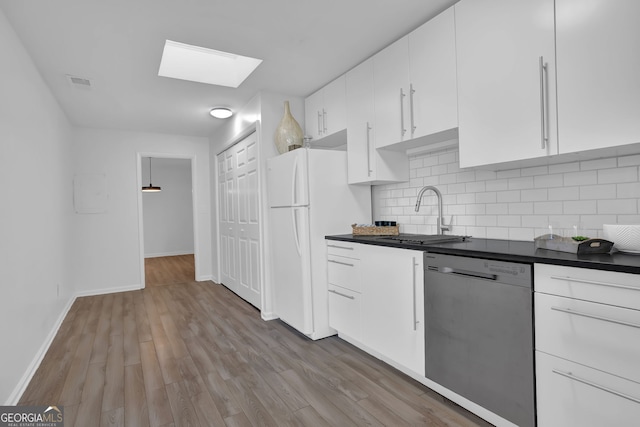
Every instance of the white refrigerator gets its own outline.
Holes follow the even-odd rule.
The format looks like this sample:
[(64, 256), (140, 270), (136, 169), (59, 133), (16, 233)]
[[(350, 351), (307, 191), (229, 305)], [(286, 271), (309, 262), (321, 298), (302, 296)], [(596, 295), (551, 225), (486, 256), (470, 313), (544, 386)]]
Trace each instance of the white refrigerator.
[(283, 321), (314, 340), (333, 335), (337, 332), (329, 327), (328, 310), (326, 251), (324, 236), (334, 234), (346, 234), (351, 232), (351, 223), (371, 223), (371, 190), (369, 186), (347, 185), (347, 160), (345, 151), (324, 150), (301, 148), (267, 160), (267, 178), (269, 209), (269, 233), (271, 242), (272, 292), (274, 312)]

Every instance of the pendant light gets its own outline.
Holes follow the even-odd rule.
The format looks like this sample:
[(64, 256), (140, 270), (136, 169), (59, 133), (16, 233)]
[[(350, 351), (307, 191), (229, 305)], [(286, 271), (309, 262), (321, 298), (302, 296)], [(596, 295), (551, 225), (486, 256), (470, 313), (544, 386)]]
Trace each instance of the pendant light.
[(161, 191), (161, 187), (157, 187), (152, 185), (151, 180), (151, 157), (149, 157), (149, 175), (150, 181), (149, 186), (143, 186), (142, 188), (142, 192), (159, 192)]

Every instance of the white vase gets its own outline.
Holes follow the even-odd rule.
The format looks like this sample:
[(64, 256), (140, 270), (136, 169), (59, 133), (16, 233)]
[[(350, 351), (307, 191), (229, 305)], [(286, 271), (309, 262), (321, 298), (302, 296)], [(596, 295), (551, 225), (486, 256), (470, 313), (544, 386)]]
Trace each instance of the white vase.
[(300, 126), (290, 112), (289, 101), (284, 101), (284, 115), (275, 131), (274, 138), (275, 144), (279, 153), (282, 154), (302, 146), (303, 138), (303, 132)]

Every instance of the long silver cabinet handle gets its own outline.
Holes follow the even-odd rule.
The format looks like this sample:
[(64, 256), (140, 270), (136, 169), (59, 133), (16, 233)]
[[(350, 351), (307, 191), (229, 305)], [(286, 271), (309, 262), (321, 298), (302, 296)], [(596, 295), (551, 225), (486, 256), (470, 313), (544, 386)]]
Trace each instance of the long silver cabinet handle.
[(331, 289), (329, 289), (329, 292), (336, 294), (340, 296), (345, 297), (349, 299), (353, 300), (356, 298), (353, 296), (341, 293)]
[(329, 259), (328, 262), (334, 263), (351, 267), (354, 267), (354, 264), (347, 263), (333, 260)]
[(627, 289), (631, 290), (640, 291), (640, 287), (638, 287), (627, 285), (616, 284), (583, 279), (580, 279), (567, 276), (566, 277), (560, 276), (551, 276), (551, 279), (558, 280), (563, 280), (575, 282), (580, 283), (596, 285), (623, 289)]
[(318, 135), (321, 136), (322, 136), (323, 132), (323, 126), (321, 122), (322, 118), (322, 115), (320, 111), (319, 110), (317, 111), (318, 117)]
[(413, 274), (413, 290), (412, 288), (413, 294), (413, 330), (417, 332), (417, 325), (419, 322), (418, 318), (417, 320), (416, 297), (416, 268), (419, 264), (415, 262), (416, 258), (414, 257), (412, 258)]
[(413, 88), (412, 84), (410, 84), (410, 89), (409, 93), (410, 97), (410, 117), (411, 133), (412, 138), (413, 136), (416, 128), (414, 120), (414, 95), (415, 91)]
[(339, 246), (339, 245), (328, 244), (327, 247), (342, 249), (350, 250), (354, 250), (354, 248), (352, 247)]
[(326, 135), (327, 131), (327, 127), (328, 129), (327, 122), (327, 114), (325, 109), (323, 108), (322, 112), (323, 120), (323, 131)]
[(402, 88), (400, 88), (400, 122), (401, 136), (404, 137), (406, 130), (404, 127), (404, 99), (405, 95)]
[(366, 138), (367, 158), (367, 162), (368, 176), (370, 177), (372, 173), (373, 172), (371, 168), (370, 149), (370, 130), (372, 129), (369, 122), (366, 122)]
[(640, 324), (633, 323), (601, 316), (582, 312), (567, 308), (561, 307), (551, 307), (551, 310), (558, 311), (573, 315), (590, 318), (598, 320), (606, 321), (612, 323), (628, 326), (640, 329)]
[(544, 61), (544, 57), (540, 55), (539, 60), (540, 86), (540, 99), (541, 121), (541, 148), (545, 149), (548, 142), (547, 129), (547, 107), (546, 103), (547, 97), (547, 88), (545, 82), (549, 80), (544, 78), (547, 74), (547, 65)]
[(626, 394), (595, 383), (581, 378), (577, 377), (570, 372), (566, 372), (553, 369), (552, 368), (552, 372), (575, 381), (579, 382), (612, 394), (629, 400), (635, 403), (640, 404), (640, 399), (634, 397)]

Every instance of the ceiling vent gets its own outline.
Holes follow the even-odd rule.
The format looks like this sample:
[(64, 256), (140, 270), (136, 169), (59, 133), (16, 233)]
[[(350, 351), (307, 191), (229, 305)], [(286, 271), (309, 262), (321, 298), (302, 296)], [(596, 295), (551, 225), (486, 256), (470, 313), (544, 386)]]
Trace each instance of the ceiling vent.
[(66, 77), (71, 87), (82, 90), (90, 90), (92, 85), (91, 81), (89, 79), (70, 75), (66, 75)]

